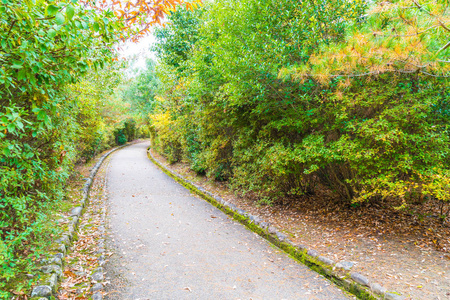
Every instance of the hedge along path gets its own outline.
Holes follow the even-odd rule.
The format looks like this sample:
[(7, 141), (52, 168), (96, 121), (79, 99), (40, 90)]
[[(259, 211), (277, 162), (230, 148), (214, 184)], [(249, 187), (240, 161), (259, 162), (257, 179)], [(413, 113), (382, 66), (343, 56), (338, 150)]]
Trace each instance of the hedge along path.
[(296, 245), (284, 234), (278, 231), (277, 229), (258, 217), (250, 214), (230, 203), (199, 186), (167, 167), (153, 155), (150, 146), (147, 151), (149, 159), (165, 172), (168, 175), (194, 193), (198, 195), (234, 219), (287, 253), (295, 260), (304, 264), (313, 270), (324, 276), (339, 286), (361, 299), (382, 299), (401, 300), (407, 298), (394, 291), (389, 291), (378, 283), (372, 281), (363, 275), (355, 272), (351, 272), (352, 263), (348, 262), (335, 262), (331, 259), (321, 255), (316, 251), (304, 245)]
[(112, 156), (108, 170), (108, 235), (107, 250), (114, 253), (105, 266), (106, 273), (105, 278), (112, 283), (106, 287), (109, 299), (350, 299), (355, 297), (340, 289), (322, 276), (293, 260), (285, 253), (243, 226), (206, 201), (197, 197), (166, 175), (146, 157), (148, 144), (141, 143), (128, 147)]
[[(48, 299), (55, 299), (60, 284), (63, 278), (63, 272), (65, 257), (67, 256), (67, 252), (75, 239), (77, 239), (77, 230), (80, 218), (89, 202), (89, 192), (94, 178), (101, 166), (104, 160), (112, 153), (129, 145), (123, 145), (112, 149), (101, 156), (91, 170), (82, 189), (82, 196), (78, 206), (75, 207), (71, 210), (70, 215), (67, 219), (62, 219), (61, 223), (67, 226), (62, 235), (49, 249), (49, 256), (50, 258), (41, 262), (42, 265), (37, 268), (39, 272), (37, 274), (40, 278), (37, 285), (33, 288), (31, 294), (31, 300), (37, 299), (41, 300)], [(102, 264), (102, 256), (99, 259), (99, 264)], [(95, 271), (92, 276), (96, 276)], [(95, 296), (98, 300), (99, 295)]]

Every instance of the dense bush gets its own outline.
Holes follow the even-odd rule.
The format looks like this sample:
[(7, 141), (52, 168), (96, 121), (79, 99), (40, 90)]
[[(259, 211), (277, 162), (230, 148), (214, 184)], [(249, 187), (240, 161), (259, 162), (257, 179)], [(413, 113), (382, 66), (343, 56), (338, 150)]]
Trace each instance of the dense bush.
[(106, 149), (116, 145), (115, 136), (114, 132), (121, 125), (119, 121), (128, 110), (125, 103), (117, 96), (116, 87), (123, 79), (121, 66), (116, 64), (106, 67), (101, 70), (88, 72), (78, 83), (67, 86), (64, 92), (70, 99), (76, 103), (75, 107), (71, 112), (74, 117), (73, 126), (76, 127), (76, 136), (73, 141), (75, 147), (76, 159), (77, 162), (86, 161)]
[[(114, 54), (109, 48), (113, 43), (118, 23), (108, 22), (115, 17), (111, 11), (97, 12), (85, 8), (75, 2), (13, 1), (4, 0), (0, 8), (0, 207), (0, 298), (10, 298), (8, 281), (24, 279), (18, 274), (27, 274), (32, 266), (31, 261), (37, 259), (43, 240), (48, 240), (53, 229), (46, 227), (48, 213), (65, 195), (65, 186), (74, 162), (84, 157), (89, 158), (108, 143), (104, 141), (108, 135), (107, 120), (103, 118), (99, 97), (110, 96), (112, 90), (100, 85), (114, 82), (106, 72), (95, 72), (108, 64)], [(94, 38), (93, 31), (105, 39)], [(84, 83), (76, 84), (85, 75)]]
[[(124, 8), (120, 1), (99, 3), (95, 1), (80, 0), (28, 1), (3, 0), (0, 9), (0, 192), (0, 298), (12, 298), (10, 292), (20, 293), (21, 276), (25, 276), (32, 266), (29, 262), (38, 258), (39, 254), (38, 248), (44, 248), (43, 240), (50, 242), (52, 235), (44, 228), (57, 230), (46, 219), (64, 196), (64, 188), (74, 163), (87, 160), (99, 152), (115, 144), (114, 129), (122, 130), (120, 143), (136, 138), (136, 125), (132, 119), (122, 122), (129, 114), (130, 104), (122, 102), (122, 97), (114, 90), (122, 79), (116, 50), (119, 41), (131, 40), (136, 41), (150, 30), (151, 25), (160, 23), (166, 12), (186, 1), (180, 0), (167, 0), (162, 3), (146, 0)], [(195, 0), (185, 4), (189, 8), (196, 7), (199, 1)], [(146, 108), (150, 106), (140, 101), (134, 101)], [(14, 287), (10, 285), (13, 278), (17, 281)]]
[(117, 145), (122, 145), (126, 143), (127, 141), (131, 141), (135, 139), (137, 135), (136, 121), (131, 118), (125, 119), (127, 120), (122, 121), (120, 125), (116, 125), (116, 127), (114, 131), (114, 135), (115, 139)]
[[(160, 91), (153, 116), (152, 144), (172, 161), (187, 160), (193, 170), (219, 180), (228, 180), (234, 188), (242, 193), (252, 193), (261, 199), (271, 201), (311, 194), (323, 187), (334, 193), (335, 197), (347, 201), (374, 201), (389, 198), (405, 204), (430, 199), (448, 201), (450, 193), (449, 82), (443, 73), (448, 72), (448, 63), (442, 62), (448, 54), (448, 32), (433, 27), (420, 37), (410, 32), (419, 32), (436, 17), (425, 10), (408, 6), (406, 1), (375, 4), (368, 10), (362, 1), (245, 1), (228, 0), (208, 4), (199, 12), (180, 11), (171, 16), (171, 24), (159, 30), (158, 37)], [(436, 0), (435, 12), (446, 13), (446, 4)], [(418, 22), (408, 22), (412, 17)]]

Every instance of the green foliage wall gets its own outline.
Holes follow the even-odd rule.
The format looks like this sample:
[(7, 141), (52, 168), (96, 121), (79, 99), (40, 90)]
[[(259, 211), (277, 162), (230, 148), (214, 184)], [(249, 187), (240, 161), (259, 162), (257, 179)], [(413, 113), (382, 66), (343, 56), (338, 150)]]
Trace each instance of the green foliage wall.
[[(243, 193), (251, 193), (265, 200), (274, 201), (312, 194), (318, 189), (326, 188), (338, 198), (347, 201), (374, 201), (390, 197), (405, 205), (410, 201), (428, 198), (448, 201), (450, 193), (449, 164), (450, 152), (448, 104), (449, 100), (448, 79), (419, 73), (385, 69), (372, 76), (338, 76), (300, 75), (282, 70), (313, 68), (315, 61), (319, 65), (320, 53), (336, 48), (372, 25), (376, 14), (363, 17), (366, 7), (363, 2), (355, 1), (236, 1), (231, 0), (211, 3), (200, 12), (179, 12), (171, 16), (171, 24), (158, 33), (161, 64), (157, 67), (161, 85), (153, 120), (153, 144), (172, 161), (187, 160), (193, 169), (219, 180), (228, 180), (234, 188)], [(177, 34), (184, 29), (191, 35)], [(321, 71), (327, 73), (325, 67), (321, 65)], [(354, 70), (362, 69), (358, 64)]]
[(155, 95), (159, 81), (156, 77), (155, 72), (155, 63), (149, 59), (146, 63), (146, 69), (142, 70), (139, 70), (130, 78), (122, 83), (120, 89), (120, 98), (129, 105), (128, 109), (135, 122), (136, 131), (135, 136), (141, 138), (148, 138), (150, 134), (149, 126), (150, 122), (150, 114), (154, 111)]
[(111, 136), (114, 123), (106, 118), (103, 110), (115, 105), (99, 105), (107, 102), (111, 95), (115, 79), (109, 76), (118, 72), (99, 72), (116, 55), (112, 49), (120, 25), (111, 11), (98, 12), (88, 9), (74, 1), (15, 1), (3, 0), (0, 9), (0, 298), (11, 298), (10, 289), (21, 287), (11, 285), (12, 280), (18, 280), (31, 269), (31, 262), (39, 258), (39, 252), (45, 239), (49, 243), (50, 230), (45, 228), (48, 213), (65, 195), (65, 186), (74, 163), (82, 158), (87, 159), (110, 144), (107, 135)]

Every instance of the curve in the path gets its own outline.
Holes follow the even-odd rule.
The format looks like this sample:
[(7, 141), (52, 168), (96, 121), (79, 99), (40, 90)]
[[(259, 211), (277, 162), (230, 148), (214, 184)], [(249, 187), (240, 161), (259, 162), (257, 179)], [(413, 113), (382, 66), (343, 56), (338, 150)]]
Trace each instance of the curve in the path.
[(149, 161), (146, 155), (147, 143), (140, 143), (123, 149), (114, 154), (111, 159), (108, 174), (109, 218), (109, 241), (114, 253), (106, 267), (107, 273), (106, 278), (112, 282), (108, 295), (109, 299), (348, 299), (351, 298), (325, 279), (306, 267), (296, 262), (264, 240), (205, 201), (193, 195), (165, 174)]

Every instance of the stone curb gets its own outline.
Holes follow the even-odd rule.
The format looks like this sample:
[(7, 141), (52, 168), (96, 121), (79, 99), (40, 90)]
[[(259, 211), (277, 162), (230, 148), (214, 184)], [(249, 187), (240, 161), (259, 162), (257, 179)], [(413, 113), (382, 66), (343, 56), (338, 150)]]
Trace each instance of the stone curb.
[(408, 298), (395, 292), (389, 291), (378, 283), (373, 282), (361, 274), (354, 272), (350, 272), (355, 263), (351, 262), (341, 261), (336, 263), (331, 259), (321, 255), (315, 250), (303, 245), (296, 245), (283, 233), (268, 222), (266, 222), (259, 217), (251, 215), (243, 210), (206, 190), (176, 172), (171, 170), (151, 154), (150, 147), (147, 150), (149, 159), (165, 172), (165, 173), (184, 186), (241, 223), (290, 255), (298, 261), (303, 263), (313, 270), (317, 272), (356, 296), (360, 299), (373, 299), (404, 300)]
[[(68, 228), (50, 249), (50, 253), (53, 254), (50, 259), (46, 260), (42, 266), (38, 269), (41, 274), (40, 285), (34, 287), (31, 293), (31, 300), (55, 299), (60, 283), (63, 277), (63, 271), (64, 259), (72, 242), (76, 237), (76, 232), (79, 220), (83, 213), (83, 208), (88, 204), (89, 192), (94, 178), (104, 160), (112, 153), (131, 144), (126, 144), (114, 148), (102, 155), (91, 170), (88, 178), (85, 178), (85, 182), (82, 189), (82, 196), (79, 205), (73, 208), (70, 212), (68, 219), (62, 221), (68, 221)], [(100, 290), (96, 290), (92, 299), (102, 300), (102, 296)], [(100, 266), (91, 277), (98, 273), (96, 278), (100, 278), (100, 272), (103, 279), (103, 270)], [(99, 265), (102, 266), (102, 256), (99, 257)]]

